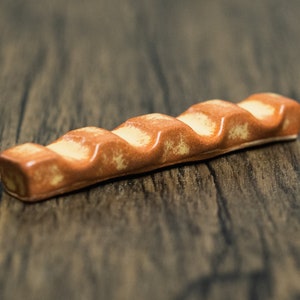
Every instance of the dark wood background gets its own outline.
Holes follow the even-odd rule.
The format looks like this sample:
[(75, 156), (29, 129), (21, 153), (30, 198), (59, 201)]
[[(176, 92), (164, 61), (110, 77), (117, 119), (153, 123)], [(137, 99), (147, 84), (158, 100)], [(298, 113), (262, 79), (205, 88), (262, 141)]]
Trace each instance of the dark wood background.
[[(170, 299), (179, 300), (202, 299), (300, 299), (300, 139), (294, 142), (279, 143), (235, 153), (207, 161), (100, 184), (79, 192), (36, 204), (24, 204), (0, 191), (0, 299)], [(194, 103), (208, 99), (219, 98), (236, 102), (255, 92), (271, 91), (300, 100), (300, 1), (261, 0), (243, 1), (155, 0), (23, 1), (0, 0), (0, 150), (29, 141), (46, 144), (72, 129), (89, 125), (112, 129), (130, 117), (153, 112), (177, 115)]]

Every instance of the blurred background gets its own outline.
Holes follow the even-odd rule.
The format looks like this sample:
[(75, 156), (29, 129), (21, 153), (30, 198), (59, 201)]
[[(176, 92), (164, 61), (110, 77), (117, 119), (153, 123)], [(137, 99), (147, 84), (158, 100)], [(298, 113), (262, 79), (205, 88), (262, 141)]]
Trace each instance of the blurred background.
[[(175, 115), (195, 102), (215, 98), (220, 98), (236, 102), (254, 92), (272, 91), (292, 97), (299, 98), (299, 14), (300, 10), (296, 0), (286, 1), (275, 0), (251, 1), (198, 1), (194, 0), (180, 1), (134, 1), (95, 1), (55, 1), (11, 1), (1, 0), (0, 7), (0, 68), (0, 104), (2, 113), (11, 114), (5, 107), (6, 101), (14, 101), (17, 112), (21, 107), (22, 95), (27, 98), (26, 103), (31, 107), (24, 120), (32, 132), (39, 132), (33, 138), (42, 143), (48, 142), (58, 127), (60, 134), (68, 129), (92, 124), (111, 129), (131, 116), (155, 111)], [(44, 129), (42, 133), (29, 120), (41, 110)], [(73, 105), (63, 105), (67, 102)]]

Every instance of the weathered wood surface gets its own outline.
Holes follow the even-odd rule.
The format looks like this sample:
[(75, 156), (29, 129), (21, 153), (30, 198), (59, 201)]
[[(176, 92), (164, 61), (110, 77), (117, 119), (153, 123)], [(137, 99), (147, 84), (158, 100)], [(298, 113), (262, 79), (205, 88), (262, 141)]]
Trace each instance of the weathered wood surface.
[[(96, 185), (83, 191), (33, 205), (24, 204), (1, 191), (0, 212), (0, 299), (226, 299), (300, 299), (300, 144), (298, 140), (239, 152), (208, 161)], [(1, 0), (0, 5), (0, 150), (28, 141), (47, 144), (71, 129), (91, 125), (112, 129), (130, 117), (154, 111), (176, 115), (200, 100), (220, 98), (236, 102), (255, 92), (268, 91), (276, 92), (300, 100), (300, 17), (300, 1), (259, 0), (251, 1), (230, 0), (200, 1), (195, 0), (177, 1), (99, 1), (19, 1)]]

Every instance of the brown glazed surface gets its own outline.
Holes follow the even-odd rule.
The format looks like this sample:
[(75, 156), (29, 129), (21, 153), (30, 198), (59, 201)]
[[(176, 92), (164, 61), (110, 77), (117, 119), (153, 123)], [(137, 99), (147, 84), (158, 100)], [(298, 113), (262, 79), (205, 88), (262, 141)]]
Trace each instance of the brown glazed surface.
[(105, 180), (131, 174), (137, 174), (180, 163), (208, 159), (231, 151), (274, 141), (296, 139), (300, 129), (300, 104), (290, 99), (276, 94), (266, 93), (252, 95), (240, 103), (236, 104), (220, 100), (211, 100), (194, 105), (176, 118), (161, 114), (152, 114), (144, 115), (130, 119), (112, 131), (94, 127), (87, 127), (74, 130), (69, 132), (46, 147), (31, 143), (22, 144), (3, 151), (0, 156), (0, 168), (1, 180), (7, 192), (17, 198), (27, 201), (37, 201), (68, 192)]

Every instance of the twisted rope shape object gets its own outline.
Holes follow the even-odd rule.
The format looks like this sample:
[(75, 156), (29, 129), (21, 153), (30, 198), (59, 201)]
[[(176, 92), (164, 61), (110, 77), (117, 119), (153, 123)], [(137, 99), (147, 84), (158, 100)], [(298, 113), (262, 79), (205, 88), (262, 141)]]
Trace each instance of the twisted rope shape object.
[(24, 201), (37, 201), (75, 190), (105, 180), (131, 174), (138, 174), (168, 166), (191, 161), (200, 161), (239, 149), (263, 144), (275, 141), (280, 141), (296, 139), (300, 129), (300, 104), (293, 100), (276, 94), (263, 93), (252, 95), (243, 101), (236, 104), (220, 100), (211, 100), (194, 105), (176, 118), (158, 113), (144, 115), (130, 119), (115, 129), (111, 131), (95, 127), (85, 127), (68, 132), (57, 140), (47, 146), (31, 143), (27, 143), (13, 147), (4, 151), (0, 155), (0, 174), (4, 187), (9, 194)]

